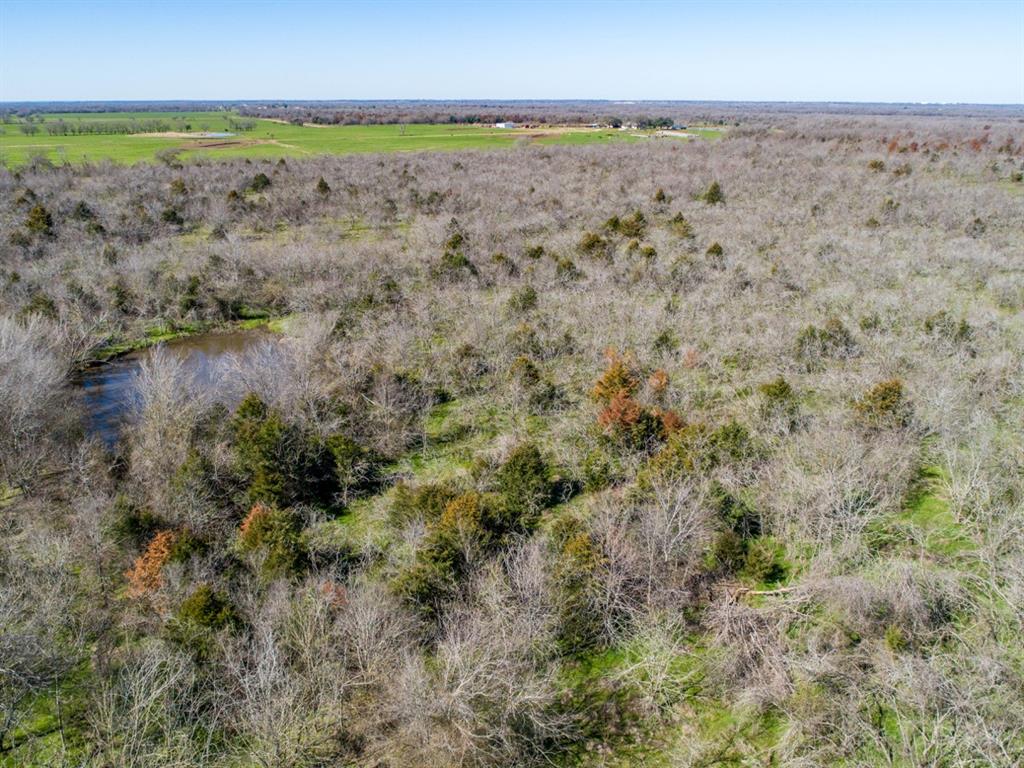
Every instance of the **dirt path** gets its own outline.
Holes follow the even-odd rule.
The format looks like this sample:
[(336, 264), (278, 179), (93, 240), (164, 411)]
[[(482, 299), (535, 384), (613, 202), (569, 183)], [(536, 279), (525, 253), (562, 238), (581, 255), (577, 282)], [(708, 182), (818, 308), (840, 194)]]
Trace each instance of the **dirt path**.
[[(164, 132), (157, 132), (126, 134), (130, 137), (141, 138), (184, 138), (195, 139), (228, 138), (221, 132), (191, 132), (168, 131)], [(231, 133), (232, 138), (237, 134)]]
[(314, 154), (312, 151), (295, 145), (286, 143), (276, 139), (265, 142), (283, 147), (288, 148), (307, 155)]

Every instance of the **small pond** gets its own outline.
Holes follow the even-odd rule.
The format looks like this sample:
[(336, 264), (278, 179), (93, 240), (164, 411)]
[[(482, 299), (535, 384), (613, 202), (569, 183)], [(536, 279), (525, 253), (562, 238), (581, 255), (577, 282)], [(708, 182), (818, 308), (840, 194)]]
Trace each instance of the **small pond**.
[[(152, 356), (156, 346), (127, 354), (83, 371), (74, 381), (81, 393), (86, 419), (86, 433), (99, 437), (109, 448), (115, 446), (125, 425), (132, 416), (139, 399), (138, 377), (142, 364)], [(183, 372), (189, 376), (193, 384), (213, 401), (234, 407), (241, 395), (237, 389), (225, 385), (224, 372), (250, 352), (272, 350), (276, 345), (277, 337), (266, 330), (201, 334), (177, 339), (160, 346), (174, 359), (181, 362)]]

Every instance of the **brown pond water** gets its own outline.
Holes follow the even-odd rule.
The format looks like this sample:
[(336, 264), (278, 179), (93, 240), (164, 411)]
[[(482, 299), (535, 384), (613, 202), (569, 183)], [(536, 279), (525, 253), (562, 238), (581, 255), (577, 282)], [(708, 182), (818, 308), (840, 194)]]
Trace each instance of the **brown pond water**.
[[(87, 433), (98, 437), (109, 447), (115, 447), (123, 428), (130, 420), (139, 401), (139, 373), (142, 363), (152, 357), (156, 346), (127, 354), (83, 371), (74, 382), (80, 392), (86, 417), (85, 426)], [(214, 401), (233, 407), (242, 396), (239, 391), (225, 385), (223, 373), (230, 364), (260, 347), (273, 350), (277, 337), (264, 329), (202, 334), (180, 338), (161, 345), (171, 356), (182, 363), (182, 372), (188, 375), (197, 389)]]

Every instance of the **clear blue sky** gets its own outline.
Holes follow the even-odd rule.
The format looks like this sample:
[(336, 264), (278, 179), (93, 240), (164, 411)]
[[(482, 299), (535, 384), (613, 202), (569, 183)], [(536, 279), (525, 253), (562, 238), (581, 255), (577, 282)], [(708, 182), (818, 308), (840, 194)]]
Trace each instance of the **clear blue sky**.
[(977, 2), (543, 2), (225, 2), (0, 0), (0, 100), (208, 99), (545, 98), (733, 100), (805, 100), (1024, 103), (1024, 0)]

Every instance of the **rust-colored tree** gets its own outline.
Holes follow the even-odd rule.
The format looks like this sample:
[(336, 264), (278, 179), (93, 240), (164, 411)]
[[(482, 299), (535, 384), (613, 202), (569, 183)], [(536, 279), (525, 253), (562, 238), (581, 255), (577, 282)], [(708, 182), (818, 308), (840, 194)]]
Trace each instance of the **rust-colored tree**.
[(164, 583), (162, 569), (171, 558), (174, 546), (178, 538), (178, 534), (172, 530), (164, 530), (155, 534), (143, 554), (136, 559), (133, 567), (125, 575), (128, 582), (128, 596), (135, 598), (143, 597), (156, 591), (162, 587)]
[(638, 387), (638, 379), (628, 361), (624, 356), (620, 356), (614, 348), (609, 348), (605, 354), (607, 365), (604, 372), (594, 385), (591, 391), (591, 398), (600, 403), (610, 404), (613, 399), (623, 392), (628, 396), (632, 396)]

